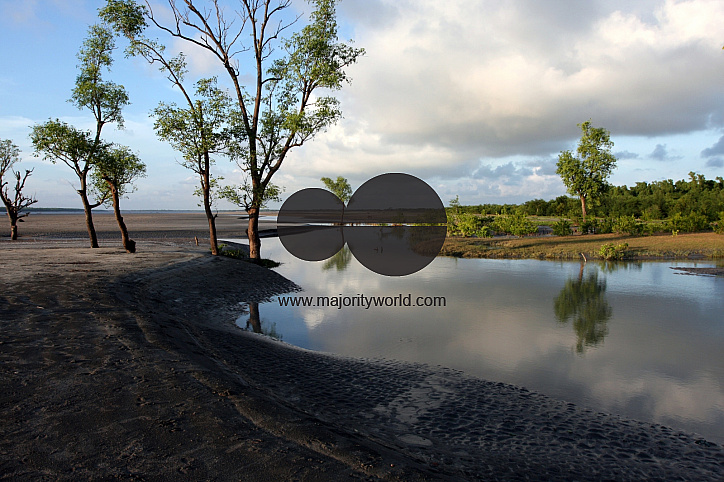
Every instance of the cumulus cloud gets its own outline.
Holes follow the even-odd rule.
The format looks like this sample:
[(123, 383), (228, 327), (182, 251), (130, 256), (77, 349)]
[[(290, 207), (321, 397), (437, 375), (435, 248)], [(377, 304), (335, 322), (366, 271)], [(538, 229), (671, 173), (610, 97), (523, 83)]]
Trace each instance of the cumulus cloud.
[(705, 149), (701, 151), (701, 157), (710, 157), (724, 154), (724, 135), (711, 147)]
[[(588, 119), (610, 130), (612, 138), (644, 136), (660, 138), (724, 125), (721, 80), (724, 76), (718, 20), (724, 16), (724, 3), (704, 0), (677, 2), (669, 0), (580, 2), (571, 0), (552, 4), (530, 0), (510, 1), (440, 2), (433, 0), (347, 0), (339, 6), (345, 25), (351, 25), (356, 46), (364, 47), (368, 54), (348, 70), (354, 82), (339, 92), (345, 119), (291, 157), (283, 169), (287, 175), (317, 177), (323, 175), (369, 176), (385, 172), (408, 172), (422, 177), (440, 179), (447, 191), (456, 179), (461, 192), (468, 183), (474, 192), (483, 180), (490, 183), (484, 190), (504, 195), (506, 181), (523, 182), (543, 192), (562, 187), (553, 180), (545, 184), (543, 180), (555, 174), (555, 161), (533, 166), (505, 164), (509, 158), (541, 158), (571, 147), (581, 132), (575, 125)], [(650, 157), (659, 160), (678, 160), (663, 143)], [(629, 149), (616, 154), (622, 159), (646, 159)]]
[(719, 87), (722, 69), (713, 48), (719, 44), (716, 18), (724, 14), (724, 6), (719, 2), (660, 2), (647, 17), (623, 4), (600, 2), (562, 2), (555, 8), (540, 2), (493, 2), (459, 3), (409, 0), (393, 2), (398, 12), (382, 24), (365, 24), (358, 30), (359, 42), (369, 53), (354, 72), (353, 94), (365, 104), (355, 106), (355, 111), (371, 121), (371, 128), (381, 134), (387, 143), (416, 144), (422, 139), (448, 148), (473, 148), (482, 156), (502, 156), (550, 150), (576, 133), (575, 125), (589, 117), (618, 134), (650, 135), (704, 128), (708, 115), (724, 106)]
[(615, 152), (614, 155), (617, 159), (621, 160), (630, 159), (636, 159), (640, 156), (636, 153), (628, 151), (618, 151), (620, 152)]
[(724, 167), (724, 159), (720, 157), (715, 157), (708, 159), (706, 163), (706, 167), (719, 168)]
[(666, 144), (657, 144), (654, 149), (649, 155), (649, 157), (655, 160), (660, 161), (669, 161), (676, 160), (681, 158), (681, 156), (677, 156), (670, 154)]

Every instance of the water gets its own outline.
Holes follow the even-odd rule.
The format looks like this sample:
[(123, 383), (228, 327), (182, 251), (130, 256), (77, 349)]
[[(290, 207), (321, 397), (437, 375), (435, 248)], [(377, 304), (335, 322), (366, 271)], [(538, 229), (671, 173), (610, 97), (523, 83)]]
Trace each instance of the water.
[(303, 262), (287, 254), (276, 238), (263, 240), (262, 255), (285, 263), (275, 270), (304, 288), (298, 296), (357, 297), (409, 295), (413, 301), (418, 297), (445, 297), (445, 307), (302, 307), (280, 306), (277, 296), (271, 302), (245, 308), (237, 323), (248, 329), (254, 328), (305, 348), (359, 357), (384, 357), (450, 367), (491, 380), (521, 385), (559, 399), (630, 418), (665, 424), (724, 444), (724, 278), (678, 274), (672, 267), (711, 267), (714, 263), (676, 261), (608, 264), (527, 260), (488, 260), (437, 258), (424, 270), (406, 277), (385, 277), (365, 269), (346, 251), (327, 262)]

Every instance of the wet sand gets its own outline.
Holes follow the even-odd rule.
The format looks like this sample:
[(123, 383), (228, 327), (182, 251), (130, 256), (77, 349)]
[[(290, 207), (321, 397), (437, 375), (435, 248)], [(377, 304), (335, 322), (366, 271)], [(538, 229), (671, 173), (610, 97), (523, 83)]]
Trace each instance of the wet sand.
[[(7, 479), (156, 478), (244, 480), (642, 480), (721, 480), (724, 476), (724, 447), (666, 427), (594, 412), (514, 386), (490, 382), (448, 369), (386, 360), (355, 359), (306, 351), (238, 329), (233, 322), (241, 311), (240, 302), (257, 301), (298, 287), (276, 273), (242, 261), (209, 256), (203, 215), (141, 214), (125, 216), (139, 251), (131, 256), (123, 252), (112, 215), (107, 230), (99, 226), (101, 249), (87, 248), (82, 215), (55, 221), (59, 215), (32, 215), (20, 227), (21, 241), (0, 240), (0, 410), (0, 475)], [(230, 218), (220, 237), (240, 237), (245, 223)]]

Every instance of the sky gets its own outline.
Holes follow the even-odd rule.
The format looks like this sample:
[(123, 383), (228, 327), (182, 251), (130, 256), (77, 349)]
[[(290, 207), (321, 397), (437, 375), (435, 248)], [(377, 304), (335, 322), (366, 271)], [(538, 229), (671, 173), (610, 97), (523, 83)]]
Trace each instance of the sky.
[[(292, 151), (273, 181), (284, 189), (282, 200), (305, 187), (322, 187), (320, 177), (347, 177), (354, 189), (375, 175), (400, 171), (420, 177), (433, 187), (445, 204), (458, 195), (462, 204), (517, 203), (536, 198), (552, 199), (567, 192), (555, 170), (560, 151), (575, 148), (581, 132), (576, 125), (590, 119), (594, 126), (609, 129), (619, 163), (609, 182), (620, 186), (666, 179), (686, 179), (691, 170), (711, 178), (724, 175), (724, 3), (720, 0), (587, 0), (510, 0), (343, 0), (338, 7), (340, 38), (366, 50), (366, 54), (347, 70), (352, 82), (334, 95), (340, 100), (344, 118), (311, 141)], [(81, 207), (75, 175), (68, 167), (35, 156), (28, 136), (32, 126), (55, 117), (87, 130), (94, 126), (92, 115), (68, 103), (77, 73), (76, 55), (103, 2), (78, 0), (0, 0), (0, 139), (10, 139), (21, 148), (21, 169), (35, 169), (25, 188), (38, 199), (37, 207)], [(103, 138), (131, 147), (147, 165), (147, 177), (136, 182), (137, 190), (121, 202), (122, 209), (198, 209), (197, 176), (180, 165), (181, 155), (155, 136), (151, 111), (161, 101), (183, 103), (181, 95), (156, 68), (137, 58), (124, 58), (120, 39), (111, 72), (104, 77), (125, 86), (132, 103), (124, 109), (125, 128), (105, 127)], [(175, 41), (156, 30), (148, 30), (173, 52), (184, 51), (189, 62), (189, 80), (218, 74), (220, 85), (229, 85), (218, 63), (194, 46)], [(232, 161), (219, 157), (213, 172), (229, 183), (241, 183), (244, 175)], [(294, 0), (291, 8), (305, 20), (312, 8), (302, 0)], [(150, 3), (163, 18), (165, 1)], [(247, 57), (239, 57), (242, 70), (250, 65)], [(219, 209), (234, 208), (222, 200)]]

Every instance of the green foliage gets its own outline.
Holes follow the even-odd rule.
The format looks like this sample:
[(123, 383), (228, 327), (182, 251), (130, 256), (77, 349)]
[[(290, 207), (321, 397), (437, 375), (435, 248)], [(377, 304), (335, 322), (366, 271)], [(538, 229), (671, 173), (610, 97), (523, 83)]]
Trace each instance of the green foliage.
[(476, 237), (492, 237), (492, 231), (489, 225), (492, 220), (491, 218), (477, 216), (473, 214), (463, 213), (465, 214), (451, 215), (448, 220), (448, 233), (453, 236)]
[(611, 152), (614, 143), (610, 140), (610, 134), (605, 128), (593, 128), (590, 120), (577, 125), (581, 128), (582, 135), (576, 150), (577, 157), (570, 151), (561, 151), (557, 165), (557, 172), (561, 177), (570, 194), (581, 198), (583, 215), (585, 220), (586, 214), (585, 202), (589, 200), (596, 201), (607, 188), (607, 179), (616, 165), (616, 159)]
[(337, 196), (342, 202), (346, 204), (351, 197), (352, 193), (352, 189), (347, 179), (341, 176), (338, 176), (335, 182), (330, 178), (326, 177), (322, 177), (321, 180), (324, 184), (326, 188)]
[[(244, 209), (248, 212), (252, 204), (254, 198), (252, 186), (247, 182), (241, 185), (229, 185), (219, 188), (216, 193), (219, 198), (224, 199)], [(268, 202), (277, 202), (281, 201), (281, 194), (285, 189), (270, 183), (261, 197), (261, 202), (259, 206), (262, 209), (266, 207)]]
[(633, 216), (621, 216), (613, 223), (613, 232), (620, 234), (636, 235), (640, 235), (642, 232), (643, 224), (637, 222)]
[(511, 234), (515, 236), (523, 236), (537, 233), (538, 227), (526, 217), (522, 210), (517, 210), (513, 215), (501, 215), (496, 217), (491, 226), (498, 234)]
[(462, 206), (459, 200), (459, 195), (455, 195), (457, 196), (455, 198), (450, 200), (449, 203), (449, 211), (454, 214), (460, 214)]
[(714, 231), (718, 234), (724, 234), (724, 211), (723, 211), (719, 213), (719, 220), (711, 224)]
[(628, 243), (623, 243), (615, 246), (612, 242), (601, 246), (599, 250), (599, 254), (603, 259), (608, 260), (618, 260), (625, 259), (627, 256)]
[(156, 117), (154, 128), (158, 136), (171, 144), (173, 148), (182, 153), (184, 159), (183, 166), (198, 173), (204, 171), (206, 162), (213, 163), (213, 159), (209, 155), (227, 152), (232, 138), (233, 127), (228, 123), (233, 117), (231, 99), (226, 92), (217, 87), (216, 78), (200, 79), (194, 86), (198, 99), (191, 99), (189, 107), (183, 108), (174, 103), (168, 104), (161, 102), (151, 114)]
[(557, 236), (566, 236), (571, 235), (572, 231), (571, 224), (568, 220), (562, 218), (557, 222), (552, 224), (553, 234)]
[(112, 55), (115, 45), (113, 33), (107, 27), (100, 25), (94, 25), (89, 28), (88, 37), (84, 40), (83, 45), (78, 54), (80, 72), (77, 77), (75, 86), (72, 92), (71, 102), (80, 109), (86, 108), (93, 112), (97, 123), (101, 125), (106, 123), (115, 122), (121, 129), (123, 125), (122, 108), (130, 103), (124, 87), (102, 79), (103, 70), (109, 70), (113, 62)]
[(606, 286), (605, 281), (599, 280), (596, 271), (584, 278), (582, 269), (579, 277), (567, 280), (559, 295), (554, 301), (554, 313), (560, 323), (566, 323), (572, 319), (575, 332), (577, 336), (576, 351), (580, 353), (584, 352), (586, 346), (595, 346), (602, 343), (608, 333), (607, 322), (612, 317), (612, 309), (605, 297)]
[(42, 154), (45, 160), (49, 160), (53, 163), (60, 161), (66, 164), (78, 174), (85, 169), (90, 169), (93, 153), (95, 149), (93, 137), (89, 131), (83, 131), (57, 119), (48, 121), (42, 124), (38, 124), (32, 127), (30, 138), (36, 152), (36, 156)]
[[(335, 0), (314, 0), (309, 23), (285, 41), (281, 35), (291, 24), (285, 22), (285, 11), (292, 3), (284, 1), (270, 7), (259, 2), (246, 2), (238, 9), (211, 8), (197, 7), (192, 1), (173, 3), (167, 25), (147, 8), (131, 0), (107, 0), (100, 12), (101, 17), (131, 41), (127, 54), (142, 56), (151, 63), (159, 62), (171, 81), (181, 88), (185, 67), (183, 57), (166, 59), (163, 45), (144, 37), (145, 28), (153, 25), (196, 48), (204, 49), (220, 62), (231, 83), (236, 105), (228, 117), (232, 135), (226, 151), (251, 180), (250, 229), (255, 229), (251, 218), (256, 218), (274, 174), (278, 171), (290, 150), (300, 146), (336, 122), (341, 116), (338, 99), (324, 93), (338, 90), (350, 80), (345, 71), (365, 52), (338, 41)], [(250, 230), (253, 257), (259, 255), (259, 240)], [(252, 74), (239, 67), (240, 63), (255, 68)], [(245, 54), (251, 58), (240, 59)]]
[(585, 221), (581, 220), (579, 223), (579, 230), (580, 234), (594, 234), (598, 232), (598, 228), (599, 222), (594, 218), (590, 218)]
[(686, 232), (695, 232), (702, 231), (709, 228), (710, 225), (706, 216), (700, 213), (692, 211), (688, 215), (684, 216), (679, 213), (674, 214), (665, 224), (665, 228), (667, 231)]
[(146, 175), (146, 167), (139, 157), (135, 154), (126, 146), (120, 146), (106, 148), (96, 156), (96, 163), (91, 175), (94, 187), (99, 194), (100, 198), (110, 200), (111, 195), (109, 191), (112, 187), (116, 190), (119, 197), (134, 191), (133, 181)]

